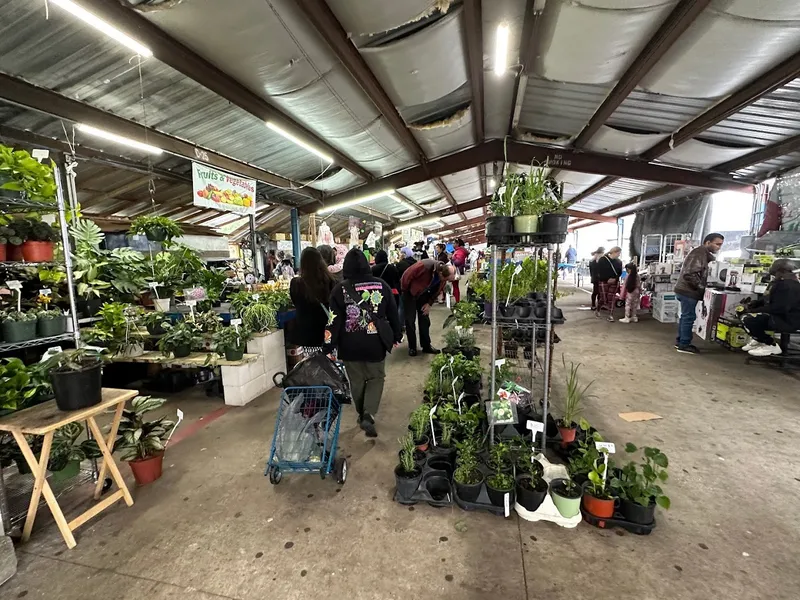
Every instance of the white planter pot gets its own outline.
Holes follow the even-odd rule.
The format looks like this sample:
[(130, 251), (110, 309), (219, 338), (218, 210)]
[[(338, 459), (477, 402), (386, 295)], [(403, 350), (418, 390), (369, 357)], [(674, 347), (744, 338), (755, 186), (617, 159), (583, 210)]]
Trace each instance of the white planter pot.
[(164, 312), (168, 312), (170, 308), (171, 298), (167, 298), (163, 299), (153, 299), (154, 304), (157, 311)]
[(133, 344), (126, 347), (125, 351), (121, 352), (120, 356), (131, 358), (141, 356), (144, 352), (144, 344)]

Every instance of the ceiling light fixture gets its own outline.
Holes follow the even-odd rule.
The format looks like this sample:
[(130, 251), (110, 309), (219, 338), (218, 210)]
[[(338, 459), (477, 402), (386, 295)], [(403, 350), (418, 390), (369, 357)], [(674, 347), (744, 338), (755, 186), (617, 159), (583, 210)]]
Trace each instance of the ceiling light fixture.
[(81, 132), (124, 145), (152, 154), (159, 155), (163, 153), (163, 150), (157, 147), (131, 139), (84, 124), (77, 124), (76, 127)]
[(509, 38), (509, 30), (508, 26), (504, 24), (500, 24), (497, 28), (496, 35), (495, 61), (494, 70), (496, 75), (503, 75), (506, 71), (508, 65), (507, 61)]
[(412, 211), (414, 211), (414, 214), (418, 214), (418, 210), (412, 203), (398, 194), (394, 193), (389, 195), (392, 199), (405, 206)]
[(131, 49), (141, 56), (150, 58), (153, 54), (151, 50), (139, 42), (128, 36), (118, 29), (85, 9), (71, 0), (49, 0), (51, 4), (55, 4), (103, 33), (118, 42)]
[(494, 189), (496, 184), (496, 182), (494, 178), (492, 177), (493, 178), (489, 178), (488, 183), (490, 189)]
[(376, 193), (360, 197), (334, 205), (322, 208), (317, 210), (317, 214), (330, 213), (339, 209), (371, 201), (372, 200), (393, 194), (396, 190), (392, 189), (387, 189)]
[(268, 128), (311, 153), (317, 156), (325, 162), (330, 164), (334, 162), (334, 159), (330, 156), (310, 145), (272, 122), (269, 121), (265, 123)]
[(441, 227), (445, 226), (440, 222), (440, 217), (434, 217), (426, 220), (415, 222), (411, 224), (407, 225), (403, 223), (399, 223), (392, 231), (398, 231), (404, 228), (411, 227), (416, 228), (428, 226), (427, 227), (437, 226), (435, 227)]

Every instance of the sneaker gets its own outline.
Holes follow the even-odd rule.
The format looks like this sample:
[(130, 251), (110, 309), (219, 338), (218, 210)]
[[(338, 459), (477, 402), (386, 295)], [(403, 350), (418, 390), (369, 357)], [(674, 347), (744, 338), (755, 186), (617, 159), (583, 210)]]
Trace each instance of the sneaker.
[(408, 353), (409, 356), (411, 357), (415, 357), (419, 354), (418, 353), (417, 349), (409, 348)]
[(742, 351), (748, 352), (762, 345), (764, 345), (763, 344), (754, 339), (751, 339), (747, 344), (742, 347)]
[(618, 320), (621, 323), (631, 323), (632, 321), (630, 318), (626, 317)]
[(432, 346), (430, 346), (422, 348), (422, 353), (425, 354), (432, 354), (436, 355), (440, 354), (440, 350), (437, 349)]
[(775, 344), (769, 345), (764, 344), (749, 351), (749, 355), (759, 357), (765, 357), (773, 355), (778, 355), (782, 354), (782, 350), (779, 346)]
[(694, 354), (699, 354), (699, 351), (697, 347), (691, 344), (684, 346), (678, 346), (677, 351), (681, 353)]
[(365, 415), (365, 418), (360, 422), (360, 427), (365, 433), (366, 437), (373, 438), (378, 436), (375, 426), (374, 421), (370, 415)]
[(631, 319), (633, 323), (637, 323), (639, 321), (638, 317), (634, 317), (636, 316), (632, 317), (632, 319)]
[(608, 321), (610, 322), (614, 322), (614, 320), (615, 320), (613, 316), (609, 315), (607, 318)]

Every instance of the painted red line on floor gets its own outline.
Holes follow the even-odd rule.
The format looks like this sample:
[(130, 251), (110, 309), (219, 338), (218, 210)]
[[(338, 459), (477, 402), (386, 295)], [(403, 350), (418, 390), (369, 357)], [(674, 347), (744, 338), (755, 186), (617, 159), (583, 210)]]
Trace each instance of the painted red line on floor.
[(171, 446), (176, 444), (196, 433), (209, 424), (222, 416), (229, 411), (232, 407), (227, 405), (219, 408), (189, 424), (183, 425), (177, 430), (170, 441), (169, 445)]

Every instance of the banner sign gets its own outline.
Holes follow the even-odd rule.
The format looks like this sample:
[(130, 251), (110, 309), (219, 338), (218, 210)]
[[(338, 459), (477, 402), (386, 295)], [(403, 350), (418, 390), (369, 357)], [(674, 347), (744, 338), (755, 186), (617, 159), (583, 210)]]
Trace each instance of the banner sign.
[(255, 201), (256, 181), (235, 176), (230, 174), (199, 163), (193, 162), (193, 205), (244, 215), (255, 214)]

